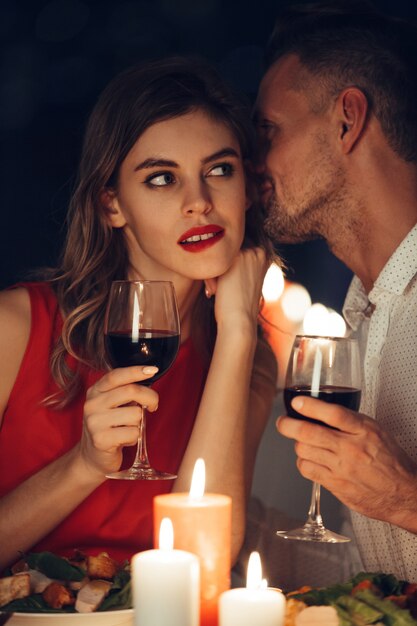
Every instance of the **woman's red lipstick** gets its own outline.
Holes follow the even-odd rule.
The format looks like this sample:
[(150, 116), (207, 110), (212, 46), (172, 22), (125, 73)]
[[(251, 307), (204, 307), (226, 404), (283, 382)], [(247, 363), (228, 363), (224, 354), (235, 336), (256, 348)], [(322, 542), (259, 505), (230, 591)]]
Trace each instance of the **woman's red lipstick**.
[(207, 225), (191, 228), (181, 235), (177, 242), (183, 249), (189, 252), (200, 252), (216, 244), (224, 235), (224, 229), (216, 224)]

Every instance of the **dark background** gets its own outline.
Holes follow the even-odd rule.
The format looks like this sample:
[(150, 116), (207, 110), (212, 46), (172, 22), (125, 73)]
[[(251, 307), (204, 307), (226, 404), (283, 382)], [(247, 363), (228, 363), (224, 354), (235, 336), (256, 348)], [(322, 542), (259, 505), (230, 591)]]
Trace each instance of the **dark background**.
[[(63, 238), (63, 224), (79, 156), (83, 131), (88, 114), (102, 88), (119, 71), (141, 60), (172, 54), (198, 54), (210, 60), (233, 85), (254, 99), (262, 72), (263, 48), (271, 31), (277, 10), (286, 0), (254, 0), (249, 3), (221, 0), (150, 0), (124, 1), (64, 0), (38, 1), (0, 0), (0, 120), (1, 174), (0, 267), (0, 288), (13, 283), (35, 267), (54, 263)], [(288, 277), (304, 284), (309, 290), (313, 299), (340, 310), (351, 274), (330, 254), (322, 241), (280, 249), (289, 267)], [(393, 15), (412, 18), (417, 17), (417, 3), (413, 0), (378, 0), (375, 5)]]

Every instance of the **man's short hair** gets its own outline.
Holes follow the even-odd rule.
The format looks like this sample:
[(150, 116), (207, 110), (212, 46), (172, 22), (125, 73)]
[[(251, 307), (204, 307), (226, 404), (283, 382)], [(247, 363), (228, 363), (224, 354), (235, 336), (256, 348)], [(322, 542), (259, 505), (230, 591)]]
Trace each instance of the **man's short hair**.
[[(334, 0), (284, 8), (279, 16), (267, 48), (266, 59), (268, 67), (284, 55), (296, 54), (305, 68), (310, 100), (316, 108), (320, 108), (343, 89), (353, 85), (361, 89), (367, 98), (370, 110), (377, 118), (391, 148), (406, 161), (417, 161), (417, 27), (415, 22), (387, 16), (381, 13), (365, 0)], [(296, 88), (302, 88), (299, 79)]]

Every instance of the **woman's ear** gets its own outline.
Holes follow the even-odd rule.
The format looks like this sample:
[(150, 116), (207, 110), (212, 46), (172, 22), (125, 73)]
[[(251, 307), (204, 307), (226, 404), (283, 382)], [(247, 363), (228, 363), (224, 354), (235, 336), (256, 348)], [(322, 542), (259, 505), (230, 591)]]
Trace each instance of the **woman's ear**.
[(338, 138), (341, 143), (341, 147), (344, 154), (348, 154), (354, 147), (361, 136), (366, 126), (367, 117), (369, 109), (368, 101), (363, 91), (356, 87), (348, 87), (340, 93), (337, 101), (338, 131), (339, 133)]
[(104, 188), (100, 194), (100, 201), (104, 211), (105, 218), (110, 226), (113, 228), (121, 228), (127, 223), (120, 209), (116, 193), (113, 189), (109, 188)]

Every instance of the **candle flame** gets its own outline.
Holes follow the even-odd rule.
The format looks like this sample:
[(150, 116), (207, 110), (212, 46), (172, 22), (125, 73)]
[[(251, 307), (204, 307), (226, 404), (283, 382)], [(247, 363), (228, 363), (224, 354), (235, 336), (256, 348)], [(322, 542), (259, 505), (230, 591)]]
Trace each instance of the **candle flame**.
[(253, 590), (262, 588), (263, 584), (262, 573), (262, 566), (260, 557), (259, 552), (254, 551), (250, 555), (248, 564), (247, 575), (247, 579), (246, 588)]
[(173, 549), (174, 540), (174, 536), (173, 525), (171, 519), (166, 517), (161, 520), (159, 535), (159, 549), (168, 551)]
[(196, 461), (193, 472), (190, 490), (189, 497), (195, 499), (201, 498), (204, 494), (205, 486), (205, 463), (203, 459), (199, 457)]

